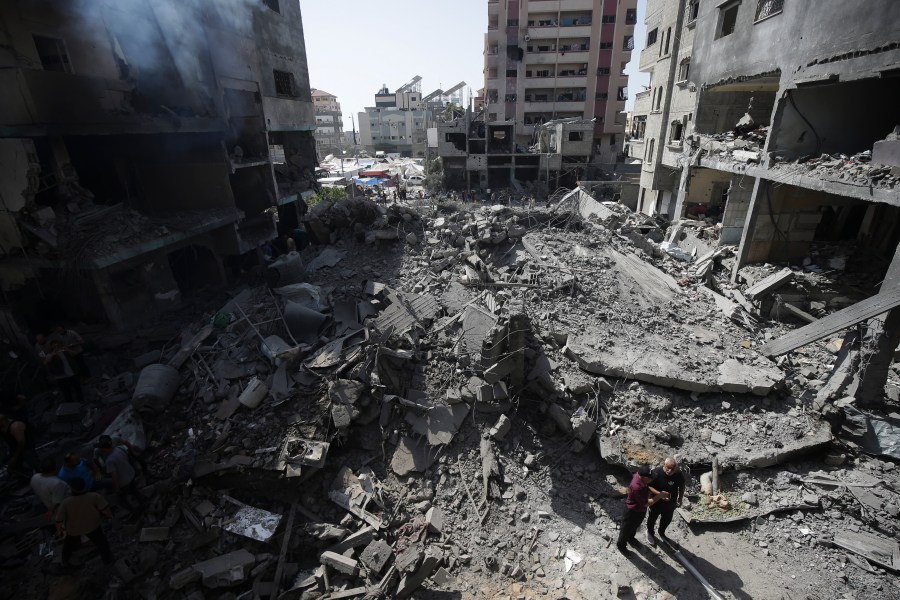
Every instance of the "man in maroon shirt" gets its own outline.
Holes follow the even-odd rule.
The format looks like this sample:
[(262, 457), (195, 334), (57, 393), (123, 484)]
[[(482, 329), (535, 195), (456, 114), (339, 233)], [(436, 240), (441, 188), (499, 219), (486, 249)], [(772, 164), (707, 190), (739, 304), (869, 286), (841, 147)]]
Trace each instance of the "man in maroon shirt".
[(668, 499), (668, 492), (663, 492), (652, 494), (648, 485), (653, 479), (651, 470), (649, 466), (643, 466), (634, 474), (628, 489), (626, 500), (626, 508), (617, 543), (617, 547), (624, 556), (631, 556), (631, 550), (627, 548), (627, 543), (637, 543), (635, 536), (637, 531), (642, 523), (648, 507), (661, 500)]

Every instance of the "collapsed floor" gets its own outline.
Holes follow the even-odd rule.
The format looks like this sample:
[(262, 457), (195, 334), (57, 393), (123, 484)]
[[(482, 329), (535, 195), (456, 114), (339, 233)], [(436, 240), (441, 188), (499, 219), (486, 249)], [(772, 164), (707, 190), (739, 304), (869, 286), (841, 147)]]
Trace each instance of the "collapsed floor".
[[(313, 207), (308, 228), (318, 244), (269, 266), (264, 284), (243, 289), (187, 327), (176, 344), (134, 339), (98, 357), (87, 406), (58, 405), (52, 394), (36, 399), (32, 413), (45, 415), (42, 454), (59, 455), (105, 431), (118, 431), (145, 447), (147, 512), (137, 516), (118, 509), (109, 533), (119, 561), (108, 571), (87, 547), (84, 568), (76, 573), (57, 570), (58, 548), (26, 489), (6, 496), (2, 531), (8, 597), (235, 598), (594, 598), (620, 595), (643, 598), (705, 598), (707, 593), (670, 551), (643, 549), (633, 562), (622, 558), (613, 547), (630, 469), (676, 455), (689, 475), (689, 499), (673, 529), (682, 553), (725, 598), (897, 598), (899, 479), (894, 463), (863, 453), (852, 440), (832, 438), (831, 426), (813, 409), (814, 393), (830, 372), (835, 340), (823, 340), (773, 363), (754, 349), (787, 326), (765, 322), (759, 311), (722, 284), (707, 286), (725, 252), (689, 266), (654, 247), (628, 210), (614, 205), (587, 221), (564, 202), (552, 208), (517, 212), (503, 206), (379, 207), (362, 200)], [(722, 467), (719, 507), (711, 505), (699, 482), (714, 457)]]

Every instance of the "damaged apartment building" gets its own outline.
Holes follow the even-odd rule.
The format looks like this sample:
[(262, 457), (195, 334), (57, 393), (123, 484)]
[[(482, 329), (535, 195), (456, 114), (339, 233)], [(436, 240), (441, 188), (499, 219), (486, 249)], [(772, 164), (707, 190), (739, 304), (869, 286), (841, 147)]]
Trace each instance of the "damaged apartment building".
[(303, 198), (314, 184), (315, 130), (299, 4), (283, 0), (202, 2), (128, 0), (124, 2), (6, 2), (0, 10), (0, 63), (0, 182), (0, 279), (11, 305), (4, 309), (29, 321), (44, 315), (77, 315), (126, 327), (151, 313), (178, 307), (185, 296), (203, 287), (224, 283), (263, 242), (295, 227), (305, 209)]
[(447, 183), (455, 188), (505, 188), (520, 182), (545, 181), (551, 189), (565, 185), (572, 187), (592, 163), (609, 164), (617, 162), (623, 144), (628, 77), (623, 71), (633, 48), (633, 31), (637, 18), (636, 1), (570, 0), (551, 2), (528, 0), (488, 0), (488, 29), (485, 38), (484, 95), (477, 100), (476, 109), (463, 115), (447, 115), (437, 126), (437, 141)]
[[(899, 124), (893, 99), (900, 85), (896, 70), (900, 64), (897, 28), (900, 6), (893, 2), (871, 2), (862, 11), (838, 1), (810, 3), (782, 0), (716, 2), (700, 0), (650, 1), (647, 13), (647, 44), (641, 55), (641, 70), (651, 73), (651, 89), (637, 96), (630, 143), (633, 156), (644, 161), (638, 210), (675, 219), (711, 218), (718, 223), (716, 244), (740, 244), (734, 272), (745, 264), (759, 262), (804, 262), (814, 243), (854, 243), (889, 262), (900, 238), (896, 223), (900, 196), (894, 128)], [(815, 36), (800, 33), (815, 30)]]

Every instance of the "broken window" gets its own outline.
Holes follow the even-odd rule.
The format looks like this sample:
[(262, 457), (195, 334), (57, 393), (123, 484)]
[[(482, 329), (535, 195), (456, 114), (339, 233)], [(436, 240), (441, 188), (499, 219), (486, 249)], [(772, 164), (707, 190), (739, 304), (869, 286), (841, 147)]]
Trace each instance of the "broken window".
[(267, 7), (275, 12), (280, 14), (279, 0), (263, 0), (263, 2)]
[(637, 9), (626, 9), (626, 25), (635, 25), (637, 22)]
[(617, 99), (619, 101), (625, 101), (628, 99), (627, 86), (621, 86), (618, 88)]
[(691, 58), (687, 57), (680, 62), (679, 67), (677, 81), (682, 82), (687, 80), (689, 75)]
[(584, 137), (584, 132), (580, 131), (570, 131), (568, 134), (568, 141), (583, 141)]
[(32, 35), (35, 46), (44, 70), (68, 73), (73, 73), (73, 72), (63, 39), (42, 36), (36, 35)]
[(629, 50), (629, 51), (634, 49), (634, 35), (628, 35), (624, 37), (623, 48), (625, 50)]
[(655, 28), (649, 32), (647, 38), (646, 46), (648, 47), (656, 43), (658, 35), (658, 28)]
[(755, 18), (757, 22), (779, 13), (783, 11), (784, 0), (758, 0)]
[(276, 92), (277, 95), (286, 96), (295, 96), (295, 82), (293, 73), (277, 70), (273, 70)]
[(509, 78), (516, 78), (517, 76), (517, 70), (515, 69), (510, 69), (506, 70), (506, 77)]
[(691, 24), (697, 19), (699, 10), (699, 0), (690, 0), (686, 10), (687, 10), (687, 24)]
[(517, 94), (506, 94), (505, 97), (505, 101), (508, 102), (516, 102), (517, 100)]
[(725, 5), (720, 8), (719, 19), (719, 23), (717, 39), (723, 37), (727, 36), (733, 33), (735, 29), (738, 12), (740, 4), (739, 0), (738, 1)]
[(684, 126), (682, 121), (675, 121), (671, 123), (670, 138), (670, 142), (674, 143), (678, 142), (680, 143), (682, 139)]

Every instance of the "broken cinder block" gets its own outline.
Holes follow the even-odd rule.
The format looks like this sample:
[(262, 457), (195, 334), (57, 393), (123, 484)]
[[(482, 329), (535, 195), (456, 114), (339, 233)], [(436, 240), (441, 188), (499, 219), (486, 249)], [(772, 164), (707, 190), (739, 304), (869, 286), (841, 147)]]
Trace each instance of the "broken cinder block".
[(324, 551), (320, 557), (320, 562), (325, 565), (329, 566), (335, 570), (350, 576), (355, 576), (358, 568), (358, 562), (353, 559), (337, 553), (329, 551)]

